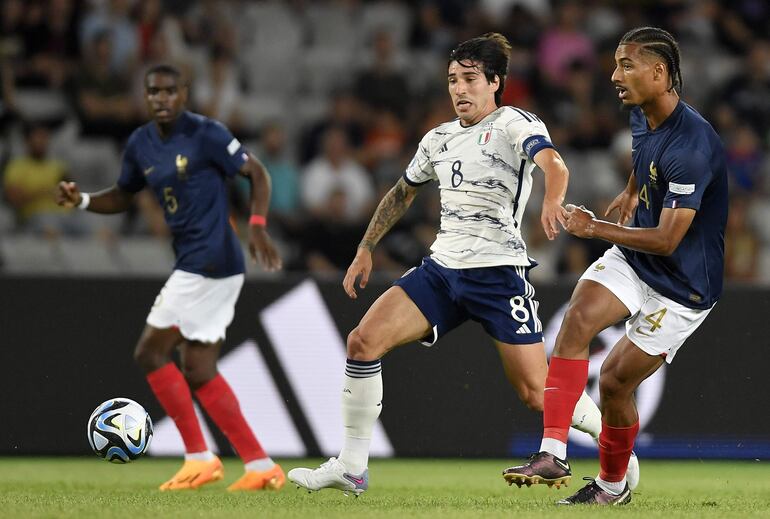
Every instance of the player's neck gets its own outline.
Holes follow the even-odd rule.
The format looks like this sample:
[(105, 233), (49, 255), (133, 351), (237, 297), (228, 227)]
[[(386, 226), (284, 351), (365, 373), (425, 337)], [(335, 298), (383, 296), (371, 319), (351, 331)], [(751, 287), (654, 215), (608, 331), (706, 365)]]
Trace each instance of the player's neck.
[(476, 116), (472, 120), (468, 121), (460, 119), (460, 123), (462, 127), (468, 127), (473, 126), (477, 124), (493, 112), (499, 108), (498, 106), (493, 103), (491, 106), (489, 105)]
[(155, 119), (154, 123), (158, 132), (159, 136), (164, 140), (170, 137), (174, 129), (178, 123), (180, 119), (181, 113), (172, 120), (168, 122), (160, 122)]
[(651, 101), (641, 106), (641, 108), (647, 120), (648, 127), (652, 130), (657, 129), (674, 111), (680, 99), (678, 94), (674, 91), (666, 92), (660, 96), (655, 98)]

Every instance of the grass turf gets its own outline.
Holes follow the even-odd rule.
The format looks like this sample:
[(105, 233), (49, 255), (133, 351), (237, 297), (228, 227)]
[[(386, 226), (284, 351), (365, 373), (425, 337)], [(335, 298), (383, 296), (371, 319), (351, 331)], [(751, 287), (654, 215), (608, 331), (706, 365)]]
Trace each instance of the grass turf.
[[(525, 488), (508, 487), (500, 475), (510, 461), (454, 459), (428, 460), (374, 460), (370, 465), (371, 489), (357, 499), (332, 490), (311, 494), (297, 490), (289, 482), (281, 492), (227, 493), (224, 488), (241, 474), (242, 467), (236, 459), (225, 460), (226, 480), (195, 491), (164, 493), (157, 491), (157, 485), (176, 471), (180, 462), (174, 459), (144, 459), (121, 467), (90, 458), (13, 458), (0, 458), (0, 517), (19, 518), (147, 517), (180, 518), (206, 517), (245, 518), (409, 517), (431, 518), (480, 517), (519, 518), (584, 517), (617, 514), (625, 518), (644, 517), (677, 518), (770, 517), (770, 467), (767, 462), (641, 461), (641, 482), (630, 505), (622, 508), (562, 508), (554, 506), (554, 500), (568, 495), (581, 486), (580, 476), (596, 474), (597, 460), (574, 460), (571, 487), (555, 490), (542, 485)], [(281, 463), (285, 470), (298, 466), (316, 466), (321, 460), (285, 460)]]

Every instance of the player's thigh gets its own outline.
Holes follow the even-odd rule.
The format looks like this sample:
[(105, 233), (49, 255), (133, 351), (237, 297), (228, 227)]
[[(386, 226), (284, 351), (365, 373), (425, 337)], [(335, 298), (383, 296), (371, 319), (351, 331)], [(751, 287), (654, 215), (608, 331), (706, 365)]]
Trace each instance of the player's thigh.
[(588, 279), (581, 279), (577, 284), (573, 293), (558, 333), (553, 354), (559, 357), (568, 359), (579, 358), (588, 359), (588, 347), (590, 342), (599, 332), (629, 316), (630, 312), (626, 305), (616, 296), (614, 292), (601, 283)]
[(417, 306), (401, 287), (393, 286), (380, 296), (368, 310), (358, 325), (350, 334), (348, 338), (348, 354), (351, 359), (358, 360), (372, 360), (380, 357), (394, 347), (420, 339), (431, 333), (431, 327), (427, 319)]
[(619, 397), (628, 398), (644, 380), (653, 374), (665, 361), (661, 355), (653, 355), (644, 351), (625, 334), (615, 345), (603, 363), (600, 374), (600, 390), (603, 399)]
[(542, 397), (547, 371), (547, 361), (543, 342), (528, 344), (510, 344), (495, 340), (494, 342), (500, 356), (506, 377), (522, 399), (532, 408), (542, 408)]
[(157, 369), (169, 362), (174, 348), (184, 340), (177, 327), (159, 328), (147, 324), (144, 329), (138, 341), (134, 351), (134, 358), (144, 370), (148, 373)]

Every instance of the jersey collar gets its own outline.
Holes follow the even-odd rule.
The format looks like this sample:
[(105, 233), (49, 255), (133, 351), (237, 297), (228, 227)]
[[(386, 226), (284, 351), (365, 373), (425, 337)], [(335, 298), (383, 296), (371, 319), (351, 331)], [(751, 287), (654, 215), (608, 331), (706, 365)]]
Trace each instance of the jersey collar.
[(161, 143), (167, 142), (176, 135), (184, 131), (190, 123), (191, 119), (190, 112), (186, 110), (181, 112), (173, 124), (171, 132), (166, 139), (161, 138), (157, 124), (154, 121), (150, 122), (150, 132), (154, 140)]

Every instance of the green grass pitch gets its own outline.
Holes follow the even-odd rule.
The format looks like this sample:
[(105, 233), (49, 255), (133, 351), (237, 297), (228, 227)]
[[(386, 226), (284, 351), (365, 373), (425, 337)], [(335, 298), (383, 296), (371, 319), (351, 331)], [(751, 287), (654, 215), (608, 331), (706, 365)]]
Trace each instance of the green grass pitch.
[[(333, 517), (356, 518), (384, 517), (447, 518), (471, 517), (508, 518), (594, 517), (601, 516), (679, 518), (770, 517), (770, 467), (766, 461), (727, 462), (667, 461), (640, 460), (642, 479), (630, 505), (622, 508), (559, 508), (553, 504), (555, 500), (568, 495), (582, 484), (581, 476), (596, 475), (597, 460), (574, 460), (573, 480), (569, 488), (550, 489), (543, 485), (526, 488), (509, 487), (499, 474), (512, 460), (441, 459), (437, 460), (373, 460), (370, 465), (371, 489), (357, 499), (332, 490), (309, 494), (288, 483), (282, 491), (233, 494), (225, 491), (225, 487), (240, 475), (242, 467), (236, 459), (227, 459), (225, 480), (196, 491), (160, 493), (156, 486), (178, 469), (180, 460), (147, 458), (127, 465), (114, 465), (92, 458), (0, 458), (0, 518), (6, 518), (207, 518), (296, 518), (319, 519)], [(321, 460), (282, 460), (284, 470), (299, 466), (316, 466)]]

